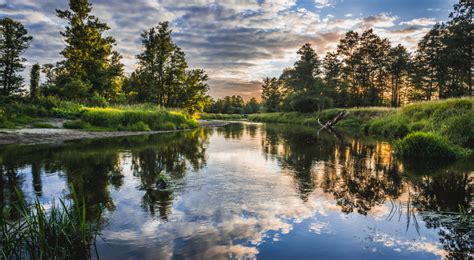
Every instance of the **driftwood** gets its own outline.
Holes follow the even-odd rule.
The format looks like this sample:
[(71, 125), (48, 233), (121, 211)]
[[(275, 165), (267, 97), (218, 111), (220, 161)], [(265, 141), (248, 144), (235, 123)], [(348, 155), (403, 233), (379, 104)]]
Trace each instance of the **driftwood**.
[(320, 130), (324, 129), (333, 130), (332, 127), (336, 124), (341, 120), (345, 118), (349, 113), (349, 112), (344, 110), (344, 111), (339, 112), (334, 118), (328, 121), (324, 124), (321, 123), (318, 117), (317, 123), (322, 127), (321, 128)]

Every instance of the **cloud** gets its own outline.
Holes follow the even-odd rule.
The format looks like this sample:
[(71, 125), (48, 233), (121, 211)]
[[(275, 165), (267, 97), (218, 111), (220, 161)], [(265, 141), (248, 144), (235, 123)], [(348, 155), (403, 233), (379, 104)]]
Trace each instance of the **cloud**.
[(315, 0), (315, 7), (319, 9), (332, 6), (333, 4), (331, 0)]
[[(301, 5), (297, 0), (228, 0), (224, 1), (210, 0), (179, 1), (171, 0), (152, 0), (116, 1), (112, 4), (107, 0), (91, 0), (94, 14), (112, 28), (106, 34), (115, 37), (117, 41), (116, 49), (122, 54), (127, 74), (134, 70), (136, 61), (135, 57), (141, 50), (140, 33), (162, 21), (170, 21), (173, 31), (173, 38), (184, 50), (192, 68), (204, 68), (210, 76), (211, 93), (217, 97), (232, 94), (241, 94), (246, 97), (253, 95), (259, 96), (258, 81), (265, 76), (276, 76), (284, 68), (292, 65), (296, 58), (296, 50), (309, 41), (321, 56), (327, 51), (336, 47), (337, 43), (346, 31), (375, 28), (389, 36), (394, 34), (397, 40), (408, 40), (408, 44), (416, 40), (422, 29), (402, 36), (401, 31), (390, 34), (390, 30), (395, 27), (398, 16), (383, 11), (367, 17), (356, 17), (349, 13), (342, 15), (330, 14), (320, 17), (321, 8), (334, 7), (340, 2), (332, 0), (320, 0), (310, 1), (310, 5)], [(25, 53), (30, 65), (35, 62), (54, 63), (62, 58), (59, 53), (65, 46), (58, 32), (65, 28), (65, 23), (56, 17), (55, 9), (67, 9), (67, 2), (62, 0), (42, 0), (40, 5), (36, 0), (9, 0), (0, 2), (0, 17), (9, 16), (22, 22), (34, 37), (31, 48)], [(411, 26), (410, 23), (420, 22), (424, 24), (431, 22), (430, 18), (420, 18), (409, 21), (404, 21), (402, 25)]]
[(431, 26), (435, 24), (436, 24), (436, 20), (433, 18), (416, 18), (418, 19), (413, 19), (409, 21), (400, 22), (400, 25), (419, 26)]

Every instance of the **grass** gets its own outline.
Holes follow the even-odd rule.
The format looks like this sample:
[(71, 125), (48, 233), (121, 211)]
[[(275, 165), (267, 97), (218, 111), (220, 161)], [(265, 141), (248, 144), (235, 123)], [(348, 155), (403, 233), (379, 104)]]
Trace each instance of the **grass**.
[[(379, 107), (357, 108), (345, 109), (350, 112), (347, 117), (339, 122), (334, 128), (355, 134), (364, 133), (368, 135), (385, 137), (394, 141), (402, 139), (411, 133), (422, 132), (429, 135), (424, 136), (420, 133), (405, 140), (400, 151), (406, 157), (455, 157), (466, 156), (471, 153), (465, 149), (474, 150), (474, 99), (461, 98), (415, 103), (396, 109)], [(265, 113), (249, 115), (247, 119), (251, 121), (277, 123), (284, 123), (314, 126), (318, 126), (318, 117), (322, 123), (332, 118), (343, 109), (330, 109), (315, 113), (300, 113), (296, 112), (282, 113)], [(424, 154), (417, 155), (408, 150), (417, 151)], [(427, 146), (426, 150), (417, 146), (422, 144)], [(436, 153), (435, 149), (444, 149), (444, 152)], [(447, 145), (451, 149), (445, 149)]]
[(91, 131), (140, 131), (163, 130), (170, 130), (194, 128), (198, 125), (197, 121), (187, 114), (179, 110), (165, 109), (153, 104), (124, 105), (120, 105), (105, 107), (92, 107), (77, 103), (71, 102), (61, 101), (54, 98), (43, 98), (34, 102), (24, 98), (5, 98), (0, 100), (0, 128), (19, 128), (31, 125), (36, 128), (49, 128), (53, 127), (43, 122), (45, 118), (63, 118), (72, 120), (64, 124), (65, 128), (86, 130)]
[(455, 99), (449, 99), (440, 101), (422, 102), (409, 105), (399, 109), (394, 113), (387, 116), (375, 119), (366, 124), (365, 129), (368, 134), (384, 136), (390, 138), (402, 138), (413, 132), (425, 132), (435, 134), (447, 139), (453, 144), (472, 149), (474, 148), (474, 99), (464, 99), (459, 98)]
[(451, 143), (445, 138), (433, 133), (419, 132), (414, 132), (409, 134), (402, 139), (396, 142), (396, 151), (404, 158), (419, 158), (423, 159), (428, 158), (449, 158), (447, 159), (460, 158), (469, 156), (471, 152), (467, 149), (462, 148)]
[(247, 119), (248, 117), (248, 115), (238, 114), (217, 114), (203, 113), (200, 115), (200, 119), (207, 120), (238, 120)]
[[(170, 130), (194, 128), (198, 125), (197, 121), (191, 118), (187, 115), (179, 111), (171, 111), (157, 107), (153, 108), (136, 108), (132, 107), (122, 108), (100, 108), (95, 107), (91, 108), (84, 108), (80, 118), (83, 123), (75, 123), (78, 128), (87, 130), (91, 127), (102, 128), (115, 131), (139, 131), (162, 130)], [(71, 127), (69, 123), (66, 127)]]
[(86, 206), (84, 202), (77, 199), (73, 191), (71, 200), (60, 199), (58, 203), (53, 202), (50, 208), (46, 210), (37, 197), (31, 206), (26, 205), (19, 191), (17, 193), (21, 200), (12, 208), (4, 209), (0, 217), (0, 230), (1, 238), (0, 251), (2, 259), (82, 259), (91, 258), (91, 249), (95, 242), (99, 226), (99, 220), (95, 223), (90, 223), (86, 214)]
[(57, 127), (49, 123), (45, 122), (36, 122), (31, 125), (32, 128), (44, 128), (48, 129), (51, 128), (57, 128)]
[[(328, 109), (320, 112), (308, 113), (292, 112), (270, 113), (253, 114), (248, 116), (249, 121), (273, 123), (283, 123), (296, 124), (310, 126), (319, 126), (318, 119), (322, 122), (324, 122), (332, 118), (344, 109)], [(366, 108), (355, 108), (345, 109), (345, 110), (349, 111), (349, 115), (343, 120), (342, 120), (336, 125), (338, 128), (355, 131), (362, 131), (364, 123), (373, 119), (393, 113), (394, 109), (379, 107), (368, 107)]]

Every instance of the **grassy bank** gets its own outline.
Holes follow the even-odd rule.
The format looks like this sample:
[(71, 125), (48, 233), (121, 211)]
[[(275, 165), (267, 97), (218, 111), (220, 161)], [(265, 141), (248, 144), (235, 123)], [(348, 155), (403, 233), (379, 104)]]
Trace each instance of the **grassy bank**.
[[(253, 114), (248, 116), (248, 120), (256, 122), (277, 123), (283, 123), (296, 124), (310, 126), (319, 126), (318, 119), (322, 122), (324, 122), (331, 119), (344, 109), (334, 108), (336, 109), (328, 109), (320, 112), (310, 113), (291, 112), (271, 113), (267, 113)], [(345, 119), (340, 121), (336, 126), (337, 128), (354, 131), (363, 131), (365, 123), (373, 119), (385, 116), (395, 112), (395, 109), (380, 107), (369, 107), (367, 108), (353, 108), (347, 109), (350, 113)]]
[[(398, 153), (405, 157), (442, 157), (447, 158), (468, 156), (474, 149), (474, 99), (466, 99), (458, 98), (453, 99), (415, 103), (404, 107), (396, 109), (377, 107), (345, 109), (350, 112), (347, 117), (339, 122), (335, 127), (343, 131), (385, 137), (396, 143)], [(319, 126), (317, 120), (324, 122), (334, 117), (341, 109), (329, 109), (316, 113), (300, 113), (296, 112), (282, 113), (265, 113), (249, 115), (247, 120), (258, 122), (285, 123), (313, 126)]]
[(243, 120), (248, 118), (248, 115), (240, 114), (217, 114), (203, 113), (201, 114), (200, 115), (200, 119), (207, 120)]
[(107, 107), (96, 107), (78, 103), (61, 101), (56, 99), (41, 99), (33, 102), (25, 99), (9, 99), (0, 101), (0, 128), (19, 128), (27, 126), (42, 128), (46, 128), (51, 125), (43, 122), (49, 118), (61, 118), (70, 120), (64, 126), (71, 129), (78, 129), (94, 131), (139, 131), (162, 130), (172, 130), (193, 128), (197, 126), (197, 121), (182, 111), (165, 109), (158, 106), (149, 104), (133, 105), (118, 105)]

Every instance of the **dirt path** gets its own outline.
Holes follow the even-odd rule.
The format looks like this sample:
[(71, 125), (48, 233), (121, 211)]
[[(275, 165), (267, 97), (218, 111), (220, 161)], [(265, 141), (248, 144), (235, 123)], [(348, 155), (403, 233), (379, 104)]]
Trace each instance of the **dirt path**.
[[(61, 128), (64, 120), (51, 119), (47, 122), (58, 128), (41, 128), (9, 129), (0, 129), (0, 145), (15, 144), (33, 144), (56, 143), (61, 143), (65, 141), (72, 140), (95, 138), (117, 137), (126, 136), (132, 136), (148, 134), (168, 133), (169, 132), (184, 131), (186, 130), (163, 131), (132, 132), (127, 131), (113, 132), (94, 132), (75, 130)], [(201, 120), (199, 122), (201, 127), (219, 127), (228, 124), (228, 122), (220, 121), (213, 121)]]

